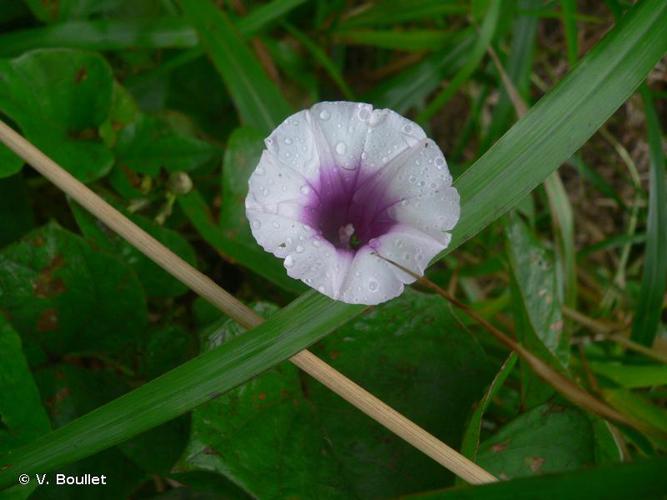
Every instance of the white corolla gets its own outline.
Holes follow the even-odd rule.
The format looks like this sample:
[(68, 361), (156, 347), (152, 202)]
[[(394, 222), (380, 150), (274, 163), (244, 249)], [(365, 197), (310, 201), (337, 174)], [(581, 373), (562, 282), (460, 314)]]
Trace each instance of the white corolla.
[(417, 124), (388, 109), (374, 109), (368, 104), (349, 102), (322, 102), (291, 116), (278, 126), (265, 141), (266, 147), (249, 181), (249, 192), (246, 199), (246, 212), (254, 238), (267, 251), (282, 259), (288, 274), (333, 299), (356, 304), (377, 304), (400, 295), (405, 285), (414, 281), (414, 277), (391, 262), (396, 263), (418, 275), (422, 275), (430, 260), (450, 243), (450, 232), (459, 219), (460, 201), (442, 152)]

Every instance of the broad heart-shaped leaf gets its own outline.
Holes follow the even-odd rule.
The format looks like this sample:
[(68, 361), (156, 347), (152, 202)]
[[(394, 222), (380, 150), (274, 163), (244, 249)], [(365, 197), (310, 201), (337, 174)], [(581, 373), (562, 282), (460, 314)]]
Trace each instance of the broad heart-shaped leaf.
[(592, 425), (588, 417), (579, 410), (554, 404), (544, 404), (521, 415), (504, 427), (491, 438), (482, 443), (477, 458), (479, 465), (503, 479), (519, 477), (551, 472), (573, 470), (593, 463), (595, 458)]
[(4, 425), (0, 425), (0, 449), (6, 450), (31, 440), (40, 435), (49, 431), (50, 425), (48, 417), (41, 403), (41, 398), (29, 369), (23, 353), (21, 340), (16, 332), (5, 318), (0, 313), (0, 422)]
[[(41, 392), (44, 403), (48, 410), (54, 427), (59, 427), (97, 407), (107, 401), (119, 396), (128, 389), (128, 385), (115, 370), (108, 368), (89, 369), (71, 364), (54, 364), (36, 371), (35, 376)], [(141, 468), (117, 448), (112, 448), (58, 470), (59, 473), (77, 475), (88, 473), (107, 476), (107, 486), (96, 487), (94, 491), (96, 498), (107, 499), (126, 498), (145, 476)], [(49, 486), (39, 486), (40, 498), (79, 498), (76, 487), (65, 487), (56, 485), (53, 474), (49, 474)], [(138, 436), (133, 442), (139, 440), (142, 436)]]
[[(563, 334), (563, 321), (555, 266), (552, 258), (517, 213), (511, 213), (506, 219), (505, 231), (507, 244), (507, 253), (510, 264), (514, 314), (518, 339), (533, 352), (554, 367), (562, 369), (569, 363), (569, 339)], [(529, 409), (544, 402), (553, 394), (553, 390), (534, 374), (531, 368), (521, 361), (522, 381), (522, 396), (525, 404)]]
[(137, 172), (155, 176), (159, 173), (161, 168), (170, 171), (189, 171), (211, 160), (217, 153), (218, 149), (206, 142), (180, 133), (164, 120), (146, 115), (140, 115), (136, 121), (127, 125), (119, 135), (116, 145), (117, 163), (123, 169), (130, 169)]
[[(70, 202), (70, 206), (77, 222), (85, 238), (95, 247), (103, 249), (118, 256), (134, 269), (148, 297), (177, 297), (187, 292), (188, 288), (165, 271), (134, 247), (107, 228), (104, 224), (74, 202)], [(196, 265), (196, 256), (193, 249), (186, 239), (177, 232), (160, 226), (141, 216), (125, 214), (136, 224), (186, 261), (192, 265)]]
[[(0, 60), (0, 113), (9, 116), (17, 125), (26, 137), (45, 153), (68, 170), (81, 181), (90, 182), (106, 174), (112, 166), (113, 158), (111, 153), (98, 138), (98, 128), (105, 120), (109, 111), (112, 89), (112, 72), (104, 58), (97, 54), (83, 51), (62, 49), (49, 49), (30, 52), (11, 60)], [(16, 160), (7, 162), (9, 154), (4, 145), (0, 148), (0, 177), (16, 172)]]
[[(0, 313), (0, 451), (6, 451), (28, 442), (50, 430), (50, 424), (46, 411), (42, 405), (40, 395), (23, 353), (21, 339), (4, 317)], [(0, 498), (16, 500), (27, 498), (34, 489), (34, 485), (17, 485), (12, 488), (0, 493)]]
[[(193, 413), (192, 439), (182, 462), (183, 469), (217, 470), (258, 498), (284, 498), (309, 492), (312, 497), (385, 498), (448, 484), (453, 478), (447, 471), (371, 420), (324, 387), (303, 375), (292, 365), (282, 364), (241, 387), (196, 409)], [(492, 370), (482, 349), (468, 333), (461, 330), (439, 298), (408, 290), (401, 298), (381, 306), (327, 338), (314, 348), (316, 353), (352, 379), (361, 381), (373, 393), (454, 447), (459, 445), (465, 419), (492, 376)], [(206, 347), (211, 348), (238, 334), (240, 328), (228, 321), (222, 328), (211, 330), (205, 337)], [(258, 312), (265, 314), (268, 307), (261, 307)]]
[(117, 352), (139, 339), (147, 323), (147, 309), (140, 283), (130, 268), (115, 257), (94, 250), (81, 238), (52, 223), (26, 235), (23, 239), (0, 252), (0, 310), (26, 340), (26, 353), (32, 366), (39, 362), (46, 356), (76, 352)]

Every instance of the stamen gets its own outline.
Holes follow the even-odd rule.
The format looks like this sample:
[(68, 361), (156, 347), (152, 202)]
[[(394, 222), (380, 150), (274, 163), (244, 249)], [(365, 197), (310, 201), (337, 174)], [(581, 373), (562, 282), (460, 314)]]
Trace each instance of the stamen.
[(355, 230), (353, 224), (349, 223), (348, 224), (339, 228), (338, 233), (340, 242), (343, 248), (350, 248), (350, 241), (354, 234)]

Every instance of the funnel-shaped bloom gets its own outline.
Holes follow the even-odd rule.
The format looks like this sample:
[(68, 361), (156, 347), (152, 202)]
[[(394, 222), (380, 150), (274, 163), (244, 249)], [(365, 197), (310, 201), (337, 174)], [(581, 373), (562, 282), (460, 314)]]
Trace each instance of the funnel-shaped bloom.
[(418, 125), (390, 110), (373, 110), (369, 104), (346, 102), (323, 102), (291, 116), (275, 129), (265, 142), (266, 148), (249, 182), (246, 211), (254, 237), (265, 250), (283, 259), (288, 275), (301, 280), (331, 298), (349, 303), (376, 304), (398, 296), (415, 278), (379, 256), (384, 257), (421, 276), (432, 257), (449, 245), (451, 230), (459, 219), (459, 195), (451, 185), (452, 181), (442, 152)]

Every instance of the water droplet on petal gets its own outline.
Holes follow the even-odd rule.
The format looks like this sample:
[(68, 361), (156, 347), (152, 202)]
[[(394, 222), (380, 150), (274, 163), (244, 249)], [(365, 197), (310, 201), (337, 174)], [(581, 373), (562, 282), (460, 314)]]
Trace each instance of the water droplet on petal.
[(406, 199), (402, 199), (400, 203), (401, 206), (407, 206), (409, 203), (410, 202)]
[(324, 121), (328, 120), (329, 119), (331, 115), (330, 115), (329, 111), (325, 110), (322, 110), (319, 115), (319, 118)]
[(252, 227), (256, 229), (259, 229), (261, 226), (261, 222), (259, 220), (256, 220), (252, 221)]
[(342, 155), (346, 153), (347, 147), (345, 143), (343, 142), (338, 142), (335, 147), (335, 150), (337, 154)]
[(303, 246), (299, 245), (297, 245), (295, 249), (296, 253), (301, 253), (305, 250)]
[(445, 162), (444, 158), (440, 157), (435, 160), (436, 167), (440, 170), (442, 170), (445, 164)]
[(318, 290), (320, 293), (324, 293), (325, 291), (325, 290), (324, 286), (320, 286), (319, 288), (318, 286)]
[(301, 186), (300, 191), (302, 194), (306, 195), (310, 193), (310, 187), (306, 185), (302, 185), (304, 186)]
[(408, 179), (408, 181), (412, 184), (414, 184), (416, 180), (416, 177), (413, 175), (411, 175)]
[(259, 166), (261, 167), (257, 167), (255, 171), (256, 174), (262, 176), (260, 175), (264, 175), (265, 171), (263, 167)]
[(363, 151), (361, 154), (361, 158), (362, 160), (366, 160), (368, 155), (366, 151)]
[(379, 285), (377, 281), (375, 280), (370, 280), (368, 284), (368, 287), (370, 291), (375, 292), (378, 290)]
[(371, 116), (371, 112), (369, 108), (368, 107), (364, 107), (358, 111), (358, 118), (362, 121), (367, 121)]
[(280, 224), (276, 221), (275, 220), (272, 224), (273, 228), (278, 229), (280, 228)]
[(319, 240), (320, 239), (316, 239), (314, 240), (313, 241), (313, 246), (316, 247), (316, 248), (321, 246), (321, 244)]
[(292, 144), (293, 140), (290, 138), (288, 137), (284, 139), (284, 143), (288, 145)]
[(284, 263), (285, 268), (289, 268), (293, 267), (294, 263), (294, 260), (292, 256), (290, 255), (289, 255), (285, 258)]

